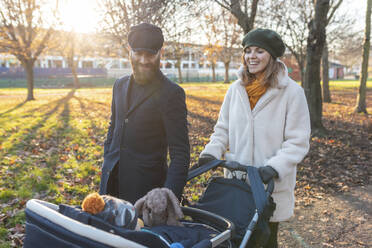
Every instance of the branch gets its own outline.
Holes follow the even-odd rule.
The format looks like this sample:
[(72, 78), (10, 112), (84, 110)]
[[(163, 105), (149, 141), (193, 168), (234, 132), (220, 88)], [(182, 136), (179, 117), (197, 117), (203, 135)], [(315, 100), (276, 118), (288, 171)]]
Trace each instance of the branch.
[(217, 0), (213, 0), (222, 7), (229, 11), (231, 11), (231, 9), (227, 2), (226, 1), (222, 1), (226, 3), (224, 5), (221, 1)]
[(336, 5), (332, 7), (332, 10), (328, 18), (327, 17), (327, 21), (326, 25), (328, 25), (328, 24), (331, 20), (333, 17), (335, 12), (339, 7), (341, 4), (343, 0), (338, 0), (337, 4)]
[(258, 3), (259, 0), (253, 0), (251, 10), (251, 14), (249, 18), (249, 21), (250, 29), (252, 29), (254, 25), (254, 22), (257, 11), (257, 7)]
[(52, 33), (52, 29), (50, 28), (45, 35), (41, 41), (35, 53), (34, 52), (33, 60), (36, 60), (37, 58), (45, 48), (46, 47), (46, 43), (47, 43)]

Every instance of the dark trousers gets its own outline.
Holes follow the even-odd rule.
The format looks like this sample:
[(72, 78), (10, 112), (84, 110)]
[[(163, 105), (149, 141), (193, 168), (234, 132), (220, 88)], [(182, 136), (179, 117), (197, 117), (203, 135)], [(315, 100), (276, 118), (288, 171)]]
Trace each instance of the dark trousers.
[(119, 171), (119, 163), (117, 163), (114, 168), (110, 174), (110, 176), (107, 185), (107, 194), (113, 196), (117, 198), (119, 198), (119, 183), (118, 179)]
[[(279, 222), (270, 222), (269, 225), (270, 231), (270, 235), (266, 245), (262, 247), (257, 245), (256, 242), (252, 236), (251, 237), (248, 242), (246, 246), (246, 248), (259, 248), (257, 247), (264, 248), (277, 248), (278, 246), (277, 238)], [(238, 240), (234, 242), (236, 247), (240, 247), (239, 246), (242, 240)]]
[(277, 222), (270, 222), (269, 225), (271, 233), (269, 238), (268, 242), (264, 248), (277, 248), (278, 246), (277, 238), (278, 230), (279, 223)]

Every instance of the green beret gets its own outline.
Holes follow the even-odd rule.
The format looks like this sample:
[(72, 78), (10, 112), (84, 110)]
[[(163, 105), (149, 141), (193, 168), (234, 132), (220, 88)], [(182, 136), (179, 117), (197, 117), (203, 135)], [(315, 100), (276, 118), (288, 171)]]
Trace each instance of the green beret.
[(252, 46), (256, 46), (264, 49), (270, 53), (274, 58), (280, 57), (284, 54), (285, 50), (285, 46), (283, 41), (279, 34), (274, 31), (269, 29), (265, 29), (257, 28), (247, 33), (243, 39), (242, 44), (244, 50), (248, 47)]

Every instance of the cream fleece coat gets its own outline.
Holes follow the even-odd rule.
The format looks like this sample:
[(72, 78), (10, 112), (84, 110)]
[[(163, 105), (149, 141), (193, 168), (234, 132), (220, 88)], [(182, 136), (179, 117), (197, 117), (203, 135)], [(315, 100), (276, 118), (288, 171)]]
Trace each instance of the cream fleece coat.
[[(224, 155), (226, 160), (233, 160), (243, 164), (258, 167), (270, 165), (278, 172), (279, 178), (275, 180), (275, 188), (272, 196), (276, 204), (276, 209), (270, 221), (275, 222), (288, 220), (293, 215), (294, 205), (294, 191), (296, 180), (296, 165), (302, 160), (309, 150), (310, 126), (310, 117), (304, 91), (298, 84), (288, 77), (287, 67), (280, 75), (277, 88), (270, 87), (257, 103), (253, 110), (250, 109), (249, 99), (244, 86), (241, 85), (241, 68), (238, 73), (239, 79), (232, 83), (227, 92), (220, 110), (219, 117), (209, 142), (201, 154), (210, 154), (219, 159)], [(225, 177), (231, 177), (231, 173), (225, 169)]]

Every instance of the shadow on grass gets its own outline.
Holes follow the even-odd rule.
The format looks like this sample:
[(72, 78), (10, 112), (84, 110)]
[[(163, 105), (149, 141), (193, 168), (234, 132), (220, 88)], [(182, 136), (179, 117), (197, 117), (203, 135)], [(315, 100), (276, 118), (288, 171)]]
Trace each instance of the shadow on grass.
[[(72, 93), (70, 92), (75, 92), (75, 91), (73, 88), (67, 95), (63, 97), (46, 103), (29, 110), (25, 111), (18, 117), (16, 118), (24, 118), (32, 116), (34, 112), (42, 112), (46, 111), (52, 106), (55, 104), (58, 104), (54, 112), (53, 110), (51, 114), (52, 114), (57, 110), (61, 103), (59, 102), (63, 101), (61, 102), (65, 101), (66, 98), (72, 98), (68, 95)], [(21, 103), (12, 109), (9, 110), (1, 114), (0, 113), (0, 117), (5, 114), (15, 110), (15, 109), (20, 107), (24, 105), (27, 101)], [(5, 120), (1, 121), (0, 120), (0, 125), (3, 124), (4, 121), (7, 121)], [(15, 117), (13, 117), (12, 120), (15, 120)]]
[[(53, 114), (59, 109), (62, 104), (65, 104), (65, 108), (62, 113), (62, 115), (69, 115), (69, 111), (68, 106), (66, 108), (66, 104), (68, 104), (68, 102), (73, 96), (75, 92), (75, 90), (71, 90), (66, 96), (51, 103), (44, 104), (50, 106), (52, 105), (50, 104), (57, 103), (55, 107), (48, 112), (44, 114), (42, 119), (37, 123), (29, 128), (31, 130), (30, 131), (21, 141), (17, 143), (13, 143), (11, 147), (8, 150), (8, 152), (12, 151), (13, 149), (19, 147), (17, 146), (32, 138), (36, 132), (38, 130), (42, 127), (51, 116)], [(36, 111), (40, 108), (35, 108), (37, 109), (30, 110), (31, 113)]]
[(20, 103), (14, 107), (4, 112), (0, 113), (0, 117), (13, 111), (23, 106), (27, 101), (24, 101)]
[(57, 134), (61, 133), (65, 130), (70, 126), (69, 123), (71, 118), (70, 117), (70, 113), (69, 100), (71, 100), (74, 96), (75, 90), (73, 90), (68, 93), (68, 95), (64, 98), (66, 99), (62, 99), (61, 104), (63, 103), (63, 110), (59, 116), (60, 121), (62, 121), (63, 125), (59, 127), (56, 131)]
[[(73, 98), (77, 100), (78, 101), (83, 114), (90, 122), (93, 129), (99, 132), (103, 132), (106, 130), (102, 130), (104, 129), (97, 127), (100, 125), (97, 125), (97, 120), (89, 114), (87, 106), (84, 104), (83, 100), (87, 101), (89, 103), (89, 107), (92, 108), (92, 105), (102, 105), (106, 106), (107, 105), (99, 102), (97, 102), (91, 101), (85, 98), (82, 98), (74, 96)], [(92, 111), (97, 111), (101, 108), (96, 108)], [(102, 106), (97, 106), (100, 107)], [(107, 121), (109, 121), (108, 119)]]
[(222, 103), (222, 101), (211, 100), (203, 97), (200, 97), (188, 94), (187, 97), (188, 98), (199, 102), (204, 105), (216, 105), (220, 106)]
[(188, 116), (198, 121), (204, 122), (205, 124), (214, 126), (216, 122), (216, 120), (210, 117), (201, 115), (191, 111), (188, 111)]

